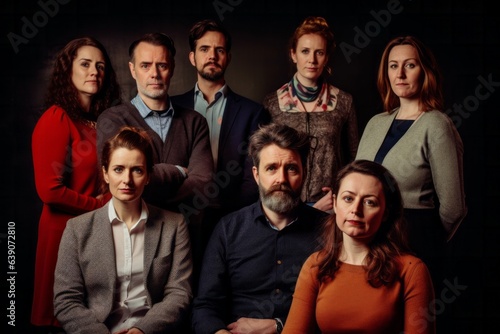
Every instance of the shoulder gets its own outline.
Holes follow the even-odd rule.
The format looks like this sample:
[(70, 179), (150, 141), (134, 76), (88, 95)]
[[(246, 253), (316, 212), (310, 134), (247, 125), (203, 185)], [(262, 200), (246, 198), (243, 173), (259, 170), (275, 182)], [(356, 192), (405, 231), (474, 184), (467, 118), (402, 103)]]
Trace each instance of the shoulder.
[(175, 212), (160, 208), (156, 206), (150, 204), (146, 204), (149, 212), (149, 216), (152, 220), (153, 221), (162, 221), (171, 222), (176, 224), (180, 224), (184, 220), (184, 216), (180, 213)]
[(92, 222), (97, 221), (109, 221), (107, 213), (109, 204), (107, 204), (100, 208), (90, 211), (69, 219), (66, 228), (81, 232), (94, 229)]
[(406, 254), (398, 256), (398, 261), (401, 266), (401, 273), (403, 277), (412, 277), (416, 274), (419, 275), (423, 274), (427, 276), (428, 274), (428, 269), (425, 263), (419, 258), (413, 255)]
[(231, 99), (235, 102), (233, 103), (238, 103), (250, 109), (262, 109), (263, 105), (255, 101), (251, 100), (251, 99), (238, 94), (231, 90), (229, 90), (227, 98)]
[(194, 100), (194, 88), (192, 88), (184, 93), (176, 95), (170, 97), (173, 105), (174, 104), (184, 106), (188, 105), (192, 105)]
[(423, 123), (430, 123), (434, 125), (445, 127), (451, 126), (455, 126), (454, 125), (450, 117), (443, 112), (436, 110), (432, 110), (424, 113), (420, 119)]
[(205, 117), (193, 109), (187, 108), (179, 104), (177, 104), (172, 101), (172, 105), (174, 110), (174, 118), (178, 118), (186, 120), (205, 120)]
[(68, 121), (71, 121), (70, 118), (64, 109), (58, 106), (54, 105), (53, 105), (43, 112), (39, 120), (39, 124), (41, 122), (52, 122), (50, 123), (56, 122), (60, 123)]
[(312, 219), (316, 221), (321, 222), (329, 217), (329, 214), (321, 210), (315, 208), (302, 202), (301, 202), (299, 206), (299, 216), (302, 218), (308, 219)]
[(129, 101), (123, 103), (109, 108), (105, 110), (99, 115), (98, 120), (99, 122), (99, 119), (112, 118), (116, 117), (123, 118), (127, 116), (129, 112), (137, 111), (137, 110)]

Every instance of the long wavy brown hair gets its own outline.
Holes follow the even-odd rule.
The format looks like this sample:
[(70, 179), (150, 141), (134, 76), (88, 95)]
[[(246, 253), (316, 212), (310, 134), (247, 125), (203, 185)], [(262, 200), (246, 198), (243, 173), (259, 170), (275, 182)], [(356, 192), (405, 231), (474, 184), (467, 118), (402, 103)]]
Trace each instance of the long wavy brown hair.
[[(63, 47), (58, 53), (55, 60), (50, 81), (45, 103), (47, 109), (54, 104), (64, 109), (71, 119), (76, 120), (82, 120), (82, 119), (95, 121), (101, 112), (110, 107), (120, 103), (120, 91), (115, 72), (108, 54), (103, 45), (97, 39), (90, 37), (83, 37), (72, 40)], [(95, 47), (101, 51), (105, 60), (105, 72), (101, 89), (93, 97), (89, 112), (85, 112), (82, 108), (79, 98), (78, 92), (72, 81), (72, 65), (79, 49), (84, 46), (91, 46)]]
[(434, 55), (430, 49), (422, 42), (414, 36), (403, 36), (392, 39), (387, 45), (384, 50), (380, 61), (377, 80), (377, 87), (382, 100), (385, 111), (390, 111), (400, 106), (400, 101), (398, 96), (392, 91), (391, 84), (388, 77), (388, 63), (390, 52), (395, 46), (404, 45), (409, 45), (414, 47), (417, 52), (417, 60), (421, 66), (423, 72), (421, 80), (420, 99), (420, 108), (425, 111), (435, 110), (444, 111), (444, 100), (442, 90), (442, 75)]
[[(403, 203), (400, 191), (396, 181), (387, 169), (378, 163), (366, 160), (356, 160), (341, 169), (337, 176), (333, 192), (337, 196), (342, 182), (347, 175), (354, 173), (358, 173), (375, 177), (381, 182), (386, 204), (384, 219), (378, 231), (369, 245), (369, 252), (365, 260), (365, 268), (367, 280), (371, 286), (378, 287), (384, 285), (389, 285), (397, 279), (399, 268), (396, 257), (404, 253), (409, 253), (408, 243), (405, 230), (403, 214)], [(332, 214), (325, 223), (321, 239), (322, 248), (319, 253), (318, 280), (334, 279), (340, 265), (339, 257), (341, 253), (343, 236), (336, 223), (336, 215)]]

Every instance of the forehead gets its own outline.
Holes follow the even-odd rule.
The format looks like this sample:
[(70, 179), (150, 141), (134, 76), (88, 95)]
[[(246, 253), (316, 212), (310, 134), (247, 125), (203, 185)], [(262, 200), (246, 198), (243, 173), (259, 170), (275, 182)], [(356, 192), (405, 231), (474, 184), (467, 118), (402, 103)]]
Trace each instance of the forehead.
[(321, 48), (325, 49), (326, 45), (326, 41), (321, 35), (317, 34), (304, 34), (298, 39), (297, 43), (297, 47)]
[(197, 46), (208, 45), (214, 45), (226, 47), (225, 46), (226, 41), (224, 36), (221, 32), (215, 31), (208, 31), (195, 42), (197, 42)]
[(274, 144), (272, 144), (263, 148), (260, 153), (260, 165), (265, 166), (263, 165), (276, 164), (296, 164), (301, 165), (301, 159), (299, 153), (293, 150), (280, 148), (280, 147)]
[(104, 62), (104, 57), (102, 53), (98, 48), (93, 46), (85, 45), (77, 49), (76, 55), (75, 59), (81, 59), (83, 58), (98, 61)]
[(409, 45), (397, 45), (392, 48), (389, 54), (389, 61), (394, 60), (394, 61), (402, 59), (418, 59), (418, 55), (416, 50), (413, 46)]
[(134, 51), (134, 55), (137, 61), (162, 61), (167, 62), (169, 57), (169, 53), (168, 49), (164, 46), (159, 45), (155, 45), (148, 43), (144, 42), (140, 42), (136, 47)]
[(118, 147), (111, 153), (110, 160), (110, 165), (121, 164), (126, 164), (130, 163), (143, 164), (145, 163), (145, 156), (140, 150), (136, 149), (131, 150), (127, 148), (123, 147)]
[(351, 192), (356, 194), (369, 195), (374, 195), (378, 197), (382, 197), (384, 196), (382, 183), (375, 177), (370, 175), (363, 174), (354, 172), (347, 175), (341, 180), (340, 184), (339, 193), (346, 191)]

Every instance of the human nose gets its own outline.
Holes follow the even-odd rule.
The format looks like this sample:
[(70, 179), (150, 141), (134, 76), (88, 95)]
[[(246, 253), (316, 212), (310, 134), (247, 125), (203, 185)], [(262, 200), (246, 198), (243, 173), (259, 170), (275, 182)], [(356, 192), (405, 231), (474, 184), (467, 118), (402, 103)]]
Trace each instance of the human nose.
[(362, 216), (362, 201), (357, 199), (352, 202), (352, 203), (350, 212), (354, 215), (360, 217)]
[(216, 53), (215, 49), (209, 49), (208, 54), (209, 59), (211, 60), (215, 60), (216, 58)]
[(283, 169), (278, 169), (276, 174), (276, 178), (275, 180), (277, 184), (282, 184), (286, 182), (287, 178), (287, 176), (286, 171), (282, 168)]
[(128, 185), (130, 184), (131, 178), (131, 174), (130, 172), (126, 172), (122, 174), (122, 180), (123, 184)]
[(158, 66), (151, 66), (151, 70), (150, 74), (152, 78), (158, 78), (159, 76), (159, 72), (160, 72), (158, 68)]
[(401, 67), (397, 69), (397, 73), (396, 73), (398, 78), (404, 78), (405, 76), (404, 67)]

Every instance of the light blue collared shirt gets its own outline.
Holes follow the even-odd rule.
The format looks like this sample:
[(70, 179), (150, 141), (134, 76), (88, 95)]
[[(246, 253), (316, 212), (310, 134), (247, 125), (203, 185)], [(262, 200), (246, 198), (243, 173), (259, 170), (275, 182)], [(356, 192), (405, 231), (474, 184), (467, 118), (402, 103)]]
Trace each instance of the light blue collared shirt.
[(140, 97), (138, 94), (137, 96), (132, 99), (131, 102), (137, 109), (148, 125), (165, 141), (167, 135), (173, 118), (174, 112), (171, 101), (169, 101), (169, 107), (167, 110), (159, 111), (153, 110), (148, 107)]
[[(132, 99), (131, 102), (137, 109), (148, 125), (162, 138), (163, 142), (165, 142), (166, 137), (170, 128), (174, 114), (174, 110), (170, 98), (169, 101), (169, 108), (165, 111), (155, 111), (149, 108), (140, 97), (138, 94), (137, 96)], [(181, 166), (176, 165), (177, 169), (180, 171), (184, 178), (186, 178), (187, 174)]]
[(217, 161), (219, 144), (219, 140), (222, 121), (223, 116), (226, 105), (228, 89), (227, 85), (225, 85), (218, 90), (213, 101), (209, 104), (204, 97), (196, 82), (194, 90), (195, 91), (194, 98), (194, 109), (206, 118), (209, 127), (211, 148), (215, 167), (217, 167)]

